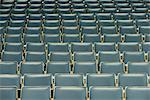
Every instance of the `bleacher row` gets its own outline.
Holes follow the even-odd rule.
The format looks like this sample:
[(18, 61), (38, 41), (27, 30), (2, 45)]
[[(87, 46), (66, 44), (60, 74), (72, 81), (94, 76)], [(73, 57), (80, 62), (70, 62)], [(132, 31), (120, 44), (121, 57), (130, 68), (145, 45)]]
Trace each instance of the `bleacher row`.
[[(54, 98), (54, 100), (67, 100), (71, 99), (86, 100), (90, 95), (90, 100), (101, 100), (105, 99), (112, 100), (121, 100), (126, 97), (125, 96), (126, 94), (127, 100), (132, 100), (136, 99), (141, 100), (141, 99), (148, 100), (147, 97), (149, 97), (149, 93), (150, 91), (148, 87), (148, 78), (146, 74), (121, 74), (118, 76), (118, 80), (117, 81), (114, 74), (89, 74), (87, 75), (86, 84), (83, 83), (85, 80), (81, 74), (72, 74), (74, 75), (68, 74), (55, 74), (55, 81), (53, 85), (52, 75), (50, 74), (33, 74), (35, 75), (27, 74), (29, 75), (24, 75), (24, 83), (22, 88), (21, 88), (21, 100), (31, 100), (31, 98), (34, 100), (50, 100), (50, 98)], [(1, 75), (0, 78), (1, 82), (0, 85), (5, 86), (19, 86), (17, 87), (2, 87), (0, 88), (1, 98), (6, 98), (5, 96), (11, 100), (16, 100), (16, 96), (19, 97), (20, 95), (17, 94), (16, 89), (20, 87), (20, 76), (18, 75), (10, 75), (12, 76), (6, 75)], [(120, 85), (116, 87), (116, 84)], [(141, 96), (137, 96), (138, 93)], [(132, 87), (134, 86), (139, 86), (137, 87)], [(116, 82), (120, 81), (117, 84)], [(54, 95), (53, 93), (52, 91), (54, 91)], [(89, 94), (88, 96), (88, 92), (89, 90)], [(132, 95), (130, 93), (131, 91)], [(125, 87), (128, 86), (130, 87)], [(108, 96), (109, 93), (109, 98)]]
[[(15, 1), (10, 2), (10, 3), (6, 1), (7, 2), (4, 2), (4, 5), (0, 8), (4, 8), (5, 10), (0, 12), (6, 12), (8, 13), (12, 11), (21, 13), (26, 12), (26, 8), (30, 8), (27, 11), (30, 13), (34, 11), (34, 13), (70, 13), (78, 13), (95, 12), (93, 13), (102, 12), (148, 12), (148, 11), (150, 7), (149, 0), (121, 0), (123, 1), (119, 0), (92, 0), (94, 1), (86, 0), (63, 0), (65, 1), (60, 0), (54, 1), (56, 0), (49, 1), (51, 0), (40, 0), (36, 1), (32, 0), (28, 0), (13, 2)], [(15, 9), (8, 9), (12, 7)], [(6, 4), (8, 4), (6, 7), (5, 3)]]
[[(98, 25), (97, 26), (96, 21), (92, 20), (82, 20), (82, 21), (79, 26), (76, 20), (65, 20), (63, 23), (62, 28), (59, 20), (55, 20), (51, 21), (49, 20), (44, 23), (45, 25), (41, 25), (43, 24), (39, 21), (30, 21), (27, 24), (27, 27), (24, 27), (25, 25), (24, 22), (20, 21), (14, 21), (10, 22), (10, 26), (6, 28), (4, 28), (4, 26), (8, 26), (1, 23), (2, 26), (0, 28), (1, 34), (5, 33), (8, 34), (23, 34), (21, 33), (30, 34), (41, 34), (39, 33), (48, 34), (85, 34), (120, 34), (124, 35), (125, 34), (149, 34), (150, 27), (149, 26), (150, 21), (148, 20), (137, 20), (136, 25), (137, 23), (137, 28), (135, 25), (132, 20), (118, 20), (117, 24), (115, 24), (115, 21), (111, 20), (100, 20)], [(23, 23), (24, 25), (22, 25)], [(20, 27), (21, 25), (22, 27)], [(41, 27), (43, 26), (43, 28)]]
[(123, 63), (132, 62), (145, 62), (150, 60), (149, 43), (143, 43), (142, 46), (142, 50), (146, 50), (144, 51), (139, 51), (139, 44), (137, 43), (120, 43), (117, 52), (116, 49), (115, 43), (96, 43), (95, 46), (95, 52), (93, 52), (93, 48), (91, 43), (72, 43), (71, 50), (69, 50), (69, 48), (68, 44), (56, 44), (54, 43), (48, 44), (48, 49), (46, 53), (45, 46), (45, 45), (41, 43), (28, 43), (26, 49), (23, 49), (23, 45), (20, 43), (7, 43), (4, 47), (4, 49), (1, 55), (2, 56), (1, 59), (3, 61), (16, 61), (19, 63), (22, 61), (35, 61), (44, 62), (44, 63), (48, 61), (55, 61), (70, 62), (75, 61), (84, 62), (88, 61), (93, 62), (99, 61), (97, 62), (125, 62)]
[(115, 34), (106, 34), (102, 35), (96, 34), (86, 34), (82, 36), (79, 34), (67, 34), (61, 35), (57, 34), (53, 35), (49, 34), (51, 35), (45, 35), (43, 36), (39, 34), (26, 34), (22, 36), (23, 35), (17, 34), (13, 35), (9, 34), (5, 35), (1, 35), (0, 38), (0, 42), (5, 44), (6, 43), (21, 43), (25, 45), (30, 42), (32, 43), (36, 43), (35, 42), (40, 44), (45, 43), (45, 45), (46, 45), (51, 42), (54, 43), (69, 43), (74, 42), (83, 43), (81, 42), (86, 43), (91, 43), (98, 42), (105, 43), (109, 43), (113, 42), (117, 44), (117, 43), (120, 44), (122, 42), (126, 43), (130, 42), (129, 43), (133, 42), (140, 43), (145, 42), (145, 43), (150, 41), (150, 36), (149, 34), (145, 35), (135, 34), (127, 34), (123, 35)]
[[(121, 87), (91, 87), (90, 90), (90, 100), (122, 100), (123, 96), (124, 97), (123, 93), (124, 93)], [(59, 87), (59, 86), (55, 88), (55, 93), (54, 100), (70, 100), (71, 97), (71, 100), (74, 100), (74, 98), (77, 98), (77, 100), (86, 100), (87, 96), (87, 93), (86, 88), (82, 87)], [(22, 90), (22, 100), (31, 100), (30, 98), (35, 98), (33, 100), (49, 100), (51, 92), (49, 88), (50, 87), (24, 87)], [(146, 98), (149, 98), (149, 88), (143, 87), (127, 87), (125, 91), (126, 92), (126, 96), (127, 100), (149, 100)], [(1, 91), (4, 91), (2, 92), (0, 92), (2, 95), (3, 96), (9, 92), (11, 97), (11, 98), (15, 97), (16, 89), (12, 87), (13, 88), (0, 88)], [(15, 99), (10, 99), (13, 100), (17, 100)], [(109, 97), (108, 95), (109, 93)]]
[(65, 14), (60, 14), (62, 13), (58, 14), (56, 13), (41, 15), (43, 14), (36, 14), (32, 13), (28, 14), (12, 14), (14, 13), (7, 14), (3, 14), (0, 16), (1, 20), (5, 21), (6, 20), (28, 20), (25, 18), (29, 18), (31, 20), (58, 20), (60, 19), (65, 20), (87, 20), (85, 19), (90, 20), (114, 20), (112, 19), (117, 20), (126, 20), (133, 19), (131, 20), (141, 19), (145, 19), (149, 18), (149, 13), (143, 13), (145, 12), (141, 13), (113, 13), (107, 12), (109, 13), (105, 12), (107, 13), (83, 13), (75, 14), (77, 13)]
[(2, 0), (0, 4), (0, 61), (0, 100), (150, 100), (150, 54), (150, 0)]

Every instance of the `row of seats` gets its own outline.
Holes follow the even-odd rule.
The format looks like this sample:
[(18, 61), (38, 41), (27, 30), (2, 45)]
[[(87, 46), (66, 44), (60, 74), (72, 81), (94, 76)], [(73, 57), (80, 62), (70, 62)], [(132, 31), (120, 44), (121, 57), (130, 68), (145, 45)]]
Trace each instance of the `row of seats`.
[(55, 35), (59, 34), (57, 35), (66, 34), (75, 35), (80, 34), (78, 35), (83, 34), (92, 34), (90, 35), (95, 34), (122, 34), (120, 35), (129, 34), (150, 34), (150, 26), (141, 26), (138, 28), (138, 32), (136, 26), (120, 26), (118, 30), (116, 26), (103, 26), (99, 28), (92, 26), (94, 27), (89, 27), (89, 26), (87, 27), (82, 27), (81, 30), (77, 27), (63, 27), (62, 30), (58, 27), (44, 27), (43, 30), (39, 27), (27, 27), (24, 31), (23, 33), (23, 28), (21, 27), (8, 27), (7, 26), (6, 31), (5, 33), (5, 28), (0, 27), (0, 33), (3, 34), (9, 34), (13, 35), (20, 34), (20, 35), (24, 33), (25, 34), (35, 35), (42, 34), (42, 33), (45, 34), (52, 35), (57, 34)]
[[(21, 77), (18, 75), (10, 75), (12, 76), (6, 75), (0, 75), (0, 82), (1, 80), (0, 86), (7, 87), (9, 87), (16, 86), (19, 90), (20, 86), (20, 84), (24, 84), (22, 85), (21, 86), (33, 86), (31, 87), (40, 86), (48, 86), (52, 87), (59, 86), (84, 86), (88, 88), (92, 86), (112, 86), (116, 87), (121, 86), (121, 87), (132, 86), (148, 86), (149, 83), (148, 76), (147, 74), (120, 74), (117, 76), (116, 76), (113, 74), (87, 74), (86, 78), (85, 76), (84, 78), (83, 75), (79, 74), (60, 74), (56, 73), (54, 77), (54, 82), (51, 74), (26, 74), (23, 79), (24, 83), (20, 83), (21, 81)], [(87, 79), (82, 79), (85, 78)]]
[(43, 2), (44, 3), (36, 4), (31, 3), (21, 4), (16, 3), (14, 4), (2, 4), (2, 6), (0, 8), (3, 9), (7, 9), (11, 8), (18, 9), (20, 8), (21, 9), (29, 7), (30, 9), (43, 8), (49, 9), (54, 8), (78, 8), (76, 7), (81, 8), (104, 8), (102, 7), (106, 8), (110, 8), (119, 7), (124, 8), (122, 7), (127, 8), (131, 8), (129, 7), (134, 8), (134, 7), (143, 8), (149, 8), (149, 3), (139, 2), (132, 3), (126, 2), (122, 3), (106, 2), (105, 3), (99, 2), (95, 2), (91, 3), (93, 2), (78, 3), (71, 3), (73, 2), (68, 3), (68, 2), (64, 4), (64, 3), (57, 2), (48, 4)]
[(92, 26), (94, 27), (98, 26), (96, 27), (109, 26), (119, 26), (117, 27), (124, 26), (138, 26), (136, 27), (145, 26), (149, 26), (150, 24), (150, 20), (146, 19), (143, 19), (139, 20), (115, 20), (117, 21), (113, 20), (98, 20), (98, 22), (95, 20), (79, 20), (81, 21), (73, 20), (61, 20), (63, 21), (57, 20), (46, 20), (42, 22), (43, 21), (37, 20), (28, 20), (27, 22), (23, 20), (12, 20), (8, 22), (6, 21), (0, 21), (1, 24), (0, 27), (5, 27), (9, 29), (9, 28), (14, 27), (28, 27), (26, 28), (31, 27), (65, 27), (63, 28), (68, 27), (88, 27)]
[(5, 42), (3, 51), (12, 52), (23, 52), (21, 51), (27, 52), (25, 51), (30, 52), (47, 52), (49, 54), (53, 52), (66, 52), (70, 53), (69, 52), (73, 53), (78, 52), (95, 52), (96, 54), (100, 52), (105, 52), (103, 51), (107, 52), (110, 51), (108, 52), (113, 52), (118, 51), (122, 53), (123, 52), (127, 52), (125, 51), (132, 52), (136, 52), (140, 51), (149, 52), (150, 50), (149, 45), (150, 47), (150, 43), (148, 42), (144, 42), (146, 43), (142, 43), (141, 45), (137, 43), (118, 43), (117, 47), (115, 43), (94, 43), (96, 44), (88, 43), (70, 43), (72, 44), (64, 43), (49, 43), (46, 45), (43, 43), (27, 43), (27, 46), (26, 44), (24, 48), (24, 45), (21, 43), (6, 43)]
[(149, 0), (92, 0), (94, 1), (86, 0), (37, 0), (39, 1), (31, 0), (22, 0), (24, 1), (20, 0), (16, 0), (18, 1), (12, 0), (8, 0), (1, 2), (4, 4), (11, 4), (15, 3), (24, 4), (28, 3), (28, 2), (32, 4), (41, 4), (42, 2), (47, 3), (53, 3), (57, 2), (62, 3), (70, 3), (68, 2), (77, 3), (88, 2), (92, 3), (97, 2), (115, 2), (117, 3), (122, 2), (120, 3), (125, 2), (132, 2), (130, 3), (137, 2), (144, 2), (149, 3)]
[(95, 13), (97, 14), (92, 13), (88, 13), (84, 14), (85, 13), (77, 14), (44, 14), (46, 15), (38, 14), (32, 14), (26, 15), (28, 14), (21, 14), (19, 11), (18, 13), (20, 14), (1, 14), (0, 16), (0, 20), (2, 21), (14, 19), (12, 20), (26, 20), (26, 18), (28, 18), (32, 20), (32, 19), (35, 20), (43, 20), (41, 19), (50, 20), (56, 20), (63, 19), (74, 20), (78, 19), (85, 20), (95, 20), (93, 19), (102, 20), (113, 20), (111, 19), (118, 20), (126, 20), (133, 19), (131, 20), (145, 19), (149, 19), (149, 15), (150, 17), (149, 13), (127, 13), (129, 12), (125, 13), (113, 13), (115, 14), (107, 13)]
[[(89, 91), (89, 98), (91, 99), (87, 99), (88, 97), (88, 93), (86, 88), (82, 87), (62, 87), (58, 86), (57, 88), (56, 86), (54, 93), (51, 92), (49, 88), (50, 87), (23, 87), (22, 89), (21, 100), (52, 100), (50, 99), (59, 100), (95, 100), (149, 100), (150, 88), (146, 87), (126, 87), (125, 92), (124, 94), (122, 87), (91, 87)], [(0, 88), (0, 93), (3, 95), (0, 95), (0, 98), (8, 100), (16, 100), (17, 96), (16, 98), (17, 93), (16, 92), (16, 88), (10, 87), (3, 87), (5, 88)], [(125, 94), (126, 94), (126, 96), (122, 95)], [(52, 95), (54, 96), (51, 96)]]
[[(144, 52), (124, 52), (122, 56), (121, 57), (119, 52), (99, 52), (97, 60), (95, 54), (92, 52), (75, 52), (73, 58), (69, 52), (63, 53), (57, 52), (59, 53), (50, 53), (48, 57), (47, 56), (45, 52), (26, 52), (24, 57), (22, 52), (12, 52), (4, 51), (6, 52), (2, 52), (1, 59), (3, 61), (17, 61), (19, 64), (22, 61), (29, 61), (38, 62), (42, 62), (46, 63), (48, 61), (54, 62), (52, 61), (59, 62), (74, 62), (72, 61), (79, 62), (94, 62), (98, 61), (98, 63), (103, 62), (125, 62), (123, 63), (132, 62), (145, 62), (150, 61), (150, 52), (148, 52), (148, 56), (145, 55)], [(93, 66), (93, 63), (92, 64)]]
[(19, 4), (17, 3), (13, 5), (14, 4), (2, 4), (2, 6), (0, 8), (3, 9), (8, 9), (12, 8), (17, 9), (21, 8), (21, 9), (29, 7), (30, 9), (43, 8), (47, 9), (56, 8), (78, 8), (76, 7), (83, 8), (94, 8), (92, 9), (97, 8), (104, 8), (102, 7), (107, 8), (113, 8), (111, 7), (115, 8), (113, 7), (124, 8), (122, 7), (127, 8), (131, 8), (129, 7), (134, 8), (134, 7), (143, 8), (149, 8), (149, 3), (140, 2), (138, 3), (127, 3), (129, 2), (123, 3), (109, 3), (111, 2), (105, 3), (97, 2), (93, 3), (89, 2), (91, 3), (86, 2), (88, 3), (70, 3), (72, 2), (65, 4), (67, 3), (63, 4), (65, 3), (59, 3), (61, 2), (47, 4), (43, 2), (44, 3), (36, 4), (29, 3), (27, 4)]
[(135, 9), (131, 8), (125, 8), (127, 9), (121, 8), (114, 8), (116, 7), (112, 8), (103, 8), (103, 10), (100, 6), (100, 8), (94, 8), (96, 9), (92, 8), (81, 8), (83, 9), (79, 8), (51, 8), (37, 9), (33, 9), (29, 8), (28, 10), (24, 9), (18, 9), (20, 10), (16, 9), (12, 9), (12, 11), (8, 9), (5, 9), (5, 11), (0, 11), (5, 14), (10, 14), (11, 12), (15, 14), (20, 13), (22, 11), (23, 11), (22, 14), (24, 13), (25, 15), (25, 13), (30, 14), (30, 13), (34, 14), (38, 14), (41, 13), (45, 14), (49, 13), (47, 14), (57, 13), (61, 13), (63, 14), (68, 13), (72, 14), (70, 13), (98, 13), (102, 12), (107, 13), (115, 13), (120, 12), (120, 13), (124, 12), (128, 13), (126, 12), (135, 13), (143, 13), (147, 12), (145, 13), (149, 12), (149, 8), (133, 8)]
[[(150, 0), (2, 0), (0, 6), (0, 62), (0, 99), (5, 100), (52, 100), (119, 100), (149, 100), (150, 96), (149, 88), (150, 82), (149, 76), (150, 76), (150, 26), (149, 20), (150, 16), (149, 12), (150, 4)], [(82, 42), (80, 43), (72, 43), (74, 42)], [(87, 43), (81, 43), (83, 42), (89, 42)]]
[(97, 67), (96, 63), (92, 62), (91, 63), (79, 62), (75, 62), (73, 66), (72, 66), (67, 62), (47, 62), (45, 67), (43, 62), (24, 62), (19, 65), (18, 66), (17, 62), (13, 62), (3, 61), (4, 62), (0, 62), (0, 74), (22, 74), (20, 75), (29, 74), (36, 74), (49, 73), (53, 74), (58, 73), (73, 73), (71, 72), (84, 74), (89, 73), (116, 73), (114, 74), (123, 73), (145, 73), (150, 74), (150, 63), (148, 62), (139, 62), (141, 63), (133, 62), (128, 62), (126, 65), (122, 63), (118, 62), (101, 62)]
[(56, 34), (51, 35), (47, 34), (48, 35), (32, 34), (27, 34), (23, 35), (23, 36), (18, 34), (14, 35), (6, 34), (8, 35), (4, 35), (4, 39), (2, 35), (0, 35), (0, 43), (25, 43), (23, 44), (32, 43), (81, 43), (82, 45), (82, 42), (87, 43), (93, 43), (97, 42), (104, 43), (109, 43), (111, 42), (116, 43), (123, 42), (125, 43), (121, 43), (119, 44), (123, 44), (127, 45), (125, 44), (140, 43), (145, 42), (144, 44), (148, 44), (150, 43), (146, 43), (146, 42), (150, 42), (150, 35), (143, 35), (144, 36), (142, 39), (142, 35), (137, 34), (132, 34), (126, 35), (122, 37), (120, 36), (122, 35), (116, 34), (104, 34), (103, 36), (98, 34), (85, 34), (82, 36), (79, 34), (66, 34), (62, 35)]
[(18, 1), (13, 0), (9, 0), (7, 1), (8, 0), (4, 1), (1, 3), (6, 4), (11, 4), (15, 3), (20, 4), (28, 4), (26, 3), (35, 4), (41, 4), (43, 2), (47, 4), (48, 3), (58, 3), (56, 2), (64, 4), (62, 3), (70, 3), (68, 2), (77, 3), (90, 3), (103, 2), (101, 3), (105, 2), (103, 3), (107, 2), (111, 2), (120, 3), (128, 2), (131, 3), (129, 2), (134, 3), (135, 1), (135, 3), (139, 2), (139, 3), (143, 2), (148, 3), (150, 2), (147, 0), (92, 0), (94, 1), (86, 0), (36, 0), (38, 1), (32, 0), (23, 0), (25, 1), (17, 0)]

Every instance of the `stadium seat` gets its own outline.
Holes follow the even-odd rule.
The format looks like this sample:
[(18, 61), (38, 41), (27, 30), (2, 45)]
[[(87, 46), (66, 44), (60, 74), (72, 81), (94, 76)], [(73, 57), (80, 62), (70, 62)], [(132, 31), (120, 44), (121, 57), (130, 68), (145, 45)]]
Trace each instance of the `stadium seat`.
[(9, 22), (9, 26), (12, 27), (24, 27), (25, 25), (25, 21), (23, 20), (13, 20)]
[(20, 72), (22, 75), (27, 74), (42, 74), (44, 69), (44, 64), (41, 62), (22, 62), (20, 66)]
[(41, 9), (39, 7), (38, 9), (38, 5), (37, 7), (29, 7), (29, 9), (27, 11), (28, 14), (37, 14), (41, 13)]
[[(74, 26), (76, 27), (63, 27), (62, 33), (65, 34), (80, 34), (80, 32), (78, 28), (79, 27)], [(72, 25), (71, 24), (71, 26), (72, 26)]]
[(49, 61), (53, 61), (66, 62), (70, 62), (71, 60), (71, 54), (68, 52), (53, 52), (51, 53), (50, 54)]
[(95, 4), (99, 2), (96, 0), (91, 1), (89, 0), (85, 0), (85, 3), (89, 4), (92, 3), (90, 4)]
[(142, 39), (142, 35), (138, 34), (125, 34), (125, 42), (136, 42), (137, 43), (138, 42), (139, 43), (143, 41)]
[(71, 13), (70, 9), (68, 8), (60, 8), (56, 11), (58, 11), (58, 13)]
[(24, 77), (24, 86), (32, 86), (30, 87), (38, 86), (42, 87), (43, 86), (51, 86), (52, 82), (52, 75), (50, 74), (25, 74)]
[(120, 62), (121, 58), (120, 57), (120, 53), (115, 51), (101, 51), (103, 52), (99, 52), (99, 60), (98, 58), (100, 64), (101, 61), (102, 62)]
[(115, 26), (102, 26), (100, 30), (101, 30), (101, 34), (117, 34), (117, 30)]
[[(122, 100), (123, 97), (122, 92), (123, 91), (121, 87), (100, 87), (94, 86), (96, 87), (91, 87), (90, 90), (90, 100)], [(108, 95), (109, 93), (109, 97)]]
[(8, 24), (9, 23), (5, 20), (0, 20), (0, 31), (4, 26), (5, 28)]
[(113, 20), (98, 20), (99, 24), (99, 26), (115, 26), (115, 21)]
[[(39, 20), (28, 20), (27, 25), (27, 27), (41, 27), (42, 26), (42, 22)], [(29, 28), (29, 31), (26, 33), (30, 32), (31, 33)], [(37, 31), (32, 29), (31, 29), (33, 31)], [(39, 30), (38, 34), (40, 32)]]
[(93, 26), (89, 27), (82, 27), (82, 34), (98, 34), (98, 30), (97, 27)]
[(83, 75), (77, 74), (55, 74), (55, 86), (83, 86)]
[(9, 52), (6, 51), (2, 52), (2, 59), (1, 57), (2, 61), (17, 61), (19, 63), (22, 61), (23, 57), (22, 52)]
[(126, 100), (142, 100), (140, 99), (148, 100), (149, 97), (150, 99), (149, 95), (150, 91), (150, 88), (148, 87), (127, 87), (126, 90)]
[(23, 50), (23, 44), (21, 43), (6, 43), (4, 46), (4, 51), (17, 52), (22, 52)]
[(142, 34), (150, 34), (150, 26), (143, 26), (139, 27), (139, 33)]
[(87, 61), (91, 62), (95, 62), (96, 60), (95, 53), (91, 52), (75, 52), (74, 55), (74, 59), (73, 60), (77, 62), (87, 62)]
[(71, 70), (69, 62), (47, 62), (46, 66), (47, 70), (46, 68), (47, 73), (55, 74), (56, 73), (69, 73)]
[(120, 34), (124, 35), (125, 34), (137, 34), (137, 31), (135, 26), (121, 26), (120, 29)]
[(115, 49), (115, 43), (95, 43), (95, 52), (97, 53), (103, 51), (115, 51), (116, 47)]
[(79, 19), (84, 20), (94, 20), (94, 15), (91, 13), (88, 13), (84, 14), (80, 14), (78, 15)]
[(7, 27), (7, 31), (6, 34), (14, 35), (17, 34), (22, 34), (23, 32), (23, 31), (22, 27)]
[(20, 12), (23, 12), (24, 10), (24, 9), (20, 11), (19, 12), (19, 14), (12, 14), (11, 16), (13, 20), (25, 20), (26, 18), (26, 14), (22, 13), (24, 14), (20, 14)]
[(119, 27), (124, 26), (134, 26), (134, 24), (133, 20), (117, 20), (117, 24)]
[(60, 86), (56, 87), (54, 91), (55, 91), (54, 94), (54, 100), (68, 100), (72, 99), (77, 100), (86, 100), (87, 96), (86, 98), (86, 89), (82, 87), (58, 87)]
[(120, 52), (124, 52), (127, 51), (132, 52), (139, 51), (139, 44), (137, 43), (118, 43), (118, 49)]
[(61, 42), (60, 38), (61, 40), (60, 34), (45, 34), (43, 37), (43, 42), (46, 43), (57, 43)]
[(150, 21), (148, 19), (144, 19), (142, 20), (138, 20), (137, 19), (136, 24), (138, 27), (143, 26), (149, 26), (150, 25)]
[(111, 43), (109, 42), (113, 43), (111, 42), (117, 43), (122, 41), (121, 36), (120, 34), (104, 34), (104, 42), (108, 42)]
[(21, 100), (50, 100), (50, 92), (51, 94), (50, 89), (49, 87), (23, 87), (22, 90), (21, 96)]
[(38, 34), (41, 34), (41, 30), (40, 27), (33, 27), (31, 26), (30, 28), (30, 26), (26, 28), (25, 33), (26, 34), (31, 34), (29, 35), (33, 34), (31, 35), (36, 34), (34, 35)]
[(112, 74), (87, 74), (87, 87), (89, 88), (91, 86), (115, 86), (115, 76)]
[(146, 14), (144, 13), (131, 13), (131, 18), (135, 20), (140, 19), (147, 19)]
[(142, 47), (142, 51), (146, 52), (150, 51), (150, 43), (149, 42), (145, 42), (141, 44)]
[(59, 20), (45, 20), (43, 24), (45, 27), (59, 27), (60, 24)]
[(133, 63), (135, 62), (131, 63), (133, 62), (128, 62), (128, 73), (145, 73), (150, 74), (150, 69), (149, 71), (150, 67), (150, 63), (146, 62), (140, 63), (142, 62), (137, 62)]
[(0, 62), (0, 74), (17, 74), (17, 71), (18, 67), (17, 62), (1, 61), (3, 62)]
[(29, 20), (41, 20), (42, 18), (42, 14), (29, 14)]
[(0, 21), (7, 20), (9, 19), (9, 14), (1, 14), (0, 17)]
[(80, 42), (81, 40), (81, 38), (79, 34), (72, 34), (74, 35), (70, 34), (72, 35), (68, 34), (64, 34), (63, 37), (63, 42), (67, 43), (65, 42), (69, 43), (74, 42)]
[[(52, 13), (56, 13), (56, 9), (55, 8), (50, 8), (50, 9), (46, 8), (43, 9), (43, 14), (47, 16), (46, 14), (52, 14)], [(53, 20), (53, 18), (54, 18), (54, 20), (57, 20), (57, 18), (59, 19), (59, 17), (56, 16), (54, 17), (54, 16), (51, 16), (52, 18), (50, 18), (50, 15), (48, 15), (48, 17), (45, 17), (46, 18), (46, 20)], [(56, 17), (56, 18), (55, 18)]]
[(101, 40), (100, 35), (98, 34), (84, 34), (83, 37), (83, 42), (87, 43), (91, 43), (100, 42)]
[(47, 56), (45, 52), (26, 52), (25, 57), (25, 61), (39, 62), (44, 62), (44, 64), (47, 60)]
[[(63, 20), (76, 20), (77, 18), (76, 14), (62, 14), (61, 17)], [(73, 1), (72, 0), (72, 2), (73, 2)]]
[[(27, 17), (25, 13), (26, 13), (26, 9), (24, 8), (20, 8), (16, 6), (13, 10), (12, 8), (12, 12), (11, 17), (13, 20), (25, 20)], [(20, 7), (21, 7), (21, 6), (20, 5)]]
[(80, 19), (79, 25), (81, 26), (79, 27), (93, 27), (97, 26), (97, 24), (95, 20), (84, 20)]
[[(73, 3), (72, 8), (73, 6), (73, 11), (71, 11), (77, 14), (79, 14), (81, 13), (81, 14), (85, 12), (85, 3), (84, 5), (82, 0), (79, 0), (82, 2), (79, 3), (75, 2), (77, 3)], [(78, 16), (79, 16), (80, 15), (78, 15)], [(83, 16), (84, 16), (84, 15), (83, 14)], [(85, 14), (85, 16), (86, 16), (86, 15)], [(90, 16), (89, 15), (89, 17), (90, 17)]]
[(25, 44), (30, 42), (33, 43), (40, 43), (41, 42), (41, 38), (39, 34), (25, 34), (24, 37), (24, 42)]
[(16, 88), (14, 87), (1, 87), (0, 90), (0, 95), (1, 93), (0, 97), (1, 99), (6, 100), (16, 100), (17, 98)]
[(117, 12), (117, 8), (113, 7), (111, 8), (102, 8), (104, 9), (104, 13), (116, 13)]
[(19, 34), (14, 35), (6, 34), (4, 38), (4, 42), (15, 43), (21, 43), (22, 42), (21, 35)]
[[(115, 7), (113, 3), (109, 2), (110, 0), (108, 1), (109, 3), (105, 3), (105, 2), (102, 3), (102, 6), (103, 8), (113, 8)], [(100, 0), (101, 1), (101, 0)], [(103, 0), (102, 1), (103, 1)]]
[(147, 86), (148, 83), (147, 74), (120, 74), (118, 77), (119, 82), (119, 86), (125, 87), (128, 86)]
[(115, 20), (128, 20), (129, 18), (129, 14), (127, 13), (114, 13), (113, 17), (114, 17)]
[(48, 53), (53, 52), (69, 52), (69, 44), (67, 43), (48, 43)]
[(145, 4), (142, 5), (142, 6), (138, 8), (139, 7), (135, 8), (134, 12), (139, 13), (147, 12), (148, 10), (148, 8), (141, 7)]
[(26, 51), (33, 52), (45, 52), (45, 47), (44, 43), (27, 43), (26, 50)]
[(95, 73), (99, 70), (97, 70), (97, 66), (95, 62), (76, 62), (75, 61), (74, 66), (73, 72), (76, 73), (84, 74), (89, 73)]
[(92, 52), (93, 51), (92, 46), (92, 44), (90, 43), (72, 43), (71, 46), (71, 52)]
[(107, 62), (104, 62), (100, 63), (99, 67), (101, 68), (99, 68), (101, 73), (114, 73), (112, 74), (124, 73), (125, 69), (125, 65), (121, 63), (117, 62), (113, 63), (109, 62), (111, 63)]
[(21, 76), (17, 75), (13, 74), (15, 75), (11, 74), (12, 75), (6, 74), (2, 74), (4, 75), (0, 75), (0, 82), (1, 80), (0, 85), (2, 87), (15, 87), (20, 88), (20, 77)]
[(48, 35), (55, 34), (60, 34), (60, 32), (59, 27), (44, 27), (43, 30), (44, 35), (45, 34), (50, 34)]
[(43, 8), (55, 8), (56, 7), (55, 2), (52, 1), (54, 0), (50, 1), (48, 1), (53, 3), (49, 4), (48, 3), (47, 4), (48, 0), (44, 0)]
[(59, 20), (59, 14), (45, 14), (45, 19), (48, 20)]
[(112, 18), (111, 13), (97, 13), (96, 16), (97, 20), (111, 20)]
[(123, 59), (124, 63), (131, 62), (145, 62), (144, 52), (124, 52), (124, 58), (123, 56), (124, 61)]
[(69, 26), (73, 27), (77, 27), (78, 25), (78, 24), (77, 20), (63, 20), (62, 22), (62, 26), (65, 27), (71, 27)]

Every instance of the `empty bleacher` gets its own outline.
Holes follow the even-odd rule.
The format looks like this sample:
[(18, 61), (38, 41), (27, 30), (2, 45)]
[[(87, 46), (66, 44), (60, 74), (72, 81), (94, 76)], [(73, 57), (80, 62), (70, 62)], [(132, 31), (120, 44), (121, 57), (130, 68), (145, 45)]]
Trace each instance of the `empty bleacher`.
[(150, 78), (149, 80), (150, 72), (150, 0), (2, 0), (0, 4), (0, 100), (150, 100)]

